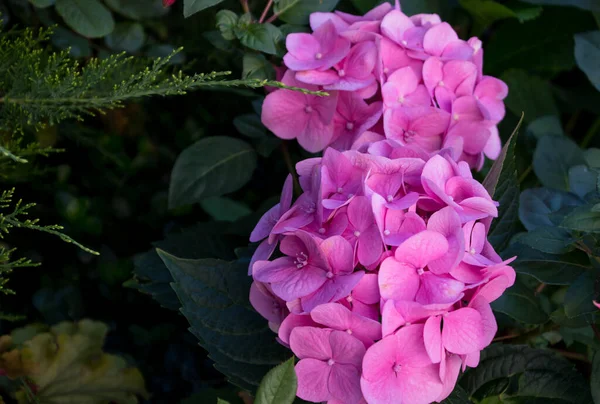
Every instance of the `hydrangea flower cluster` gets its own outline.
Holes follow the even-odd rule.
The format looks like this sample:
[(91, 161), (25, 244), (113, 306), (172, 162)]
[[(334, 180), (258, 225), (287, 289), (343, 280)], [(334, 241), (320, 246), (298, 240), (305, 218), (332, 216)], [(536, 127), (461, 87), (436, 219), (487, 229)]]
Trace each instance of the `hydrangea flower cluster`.
[(422, 14), (409, 17), (388, 3), (384, 3), (361, 17), (337, 11), (333, 13), (313, 13), (309, 19), (313, 34), (295, 33), (287, 36), (286, 44), (288, 52), (283, 59), (286, 69), (281, 80), (287, 85), (330, 92), (329, 98), (307, 95), (283, 89), (277, 90), (267, 96), (263, 105), (262, 120), (266, 127), (283, 140), (296, 138), (301, 146), (311, 152), (323, 151), (327, 146), (342, 150), (356, 148), (355, 143), (369, 130), (370, 141), (388, 139), (398, 146), (417, 146), (429, 154), (448, 147), (456, 161), (467, 161), (472, 168), (481, 169), (485, 156), (496, 160), (502, 148), (496, 125), (505, 115), (504, 99), (509, 91), (500, 79), (482, 75), (483, 53), (480, 39), (473, 37), (467, 41), (461, 40), (451, 26), (434, 14)]
[[(254, 279), (250, 297), (251, 303), (269, 322), (281, 343), (289, 347), (300, 360), (296, 367), (298, 378), (298, 396), (308, 401), (338, 403), (428, 403), (442, 400), (452, 391), (460, 371), (478, 364), (480, 351), (491, 343), (498, 328), (489, 305), (514, 283), (515, 271), (498, 256), (487, 240), (489, 225), (497, 213), (497, 206), (482, 185), (473, 178), (467, 162), (455, 162), (447, 150), (430, 158), (403, 147), (388, 148), (371, 145), (367, 153), (354, 150), (341, 152), (329, 147), (322, 157), (302, 161), (296, 166), (303, 192), (292, 205), (292, 177), (286, 180), (280, 203), (263, 216), (251, 236), (251, 241), (262, 241), (251, 263), (251, 273)], [(277, 245), (282, 255), (269, 261)]]
[(482, 53), (480, 40), (460, 41), (454, 31), (436, 15), (407, 16), (387, 3), (360, 17), (340, 13), (314, 13), (311, 17), (312, 34), (289, 34), (284, 84), (331, 92), (329, 97), (318, 97), (282, 89), (269, 93), (263, 106), (263, 123), (284, 140), (295, 138), (310, 152), (325, 150), (323, 156), (304, 160), (295, 165), (302, 193), (294, 202), (292, 176), (285, 181), (280, 202), (263, 216), (251, 235), (251, 242), (260, 242), (248, 270), (254, 279), (249, 299), (277, 335), (277, 339), (297, 356), (298, 396), (304, 400), (337, 404), (429, 403), (443, 400), (452, 392), (461, 370), (478, 365), (480, 352), (493, 341), (497, 328), (490, 304), (515, 282), (515, 271), (494, 250), (486, 238), (492, 221), (498, 214), (497, 203), (472, 175), (471, 168), (481, 168), (484, 157), (497, 158), (501, 147), (496, 125), (502, 119), (507, 88), (500, 80), (482, 75)]

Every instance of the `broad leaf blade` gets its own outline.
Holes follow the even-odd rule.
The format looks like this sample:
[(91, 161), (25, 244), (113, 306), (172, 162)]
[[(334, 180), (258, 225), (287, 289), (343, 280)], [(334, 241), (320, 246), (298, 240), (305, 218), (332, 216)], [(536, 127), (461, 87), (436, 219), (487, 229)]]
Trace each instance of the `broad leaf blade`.
[(183, 5), (184, 9), (183, 10), (184, 17), (187, 18), (198, 12), (218, 4), (225, 0), (184, 0)]
[(530, 324), (543, 324), (548, 320), (548, 316), (541, 308), (538, 300), (530, 289), (517, 280), (517, 281), (512, 287), (505, 291), (503, 295), (491, 304), (492, 310), (503, 313), (523, 323)]
[(600, 91), (600, 31), (594, 31), (575, 35), (575, 56), (577, 64), (580, 69), (584, 71), (593, 85)]
[(115, 26), (115, 22), (109, 10), (101, 3), (97, 0), (56, 0), (56, 10), (68, 26), (85, 37), (94, 38), (102, 37), (112, 32)]
[(296, 395), (297, 385), (297, 379), (294, 367), (294, 358), (292, 358), (269, 371), (262, 380), (257, 392), (254, 404), (292, 404)]

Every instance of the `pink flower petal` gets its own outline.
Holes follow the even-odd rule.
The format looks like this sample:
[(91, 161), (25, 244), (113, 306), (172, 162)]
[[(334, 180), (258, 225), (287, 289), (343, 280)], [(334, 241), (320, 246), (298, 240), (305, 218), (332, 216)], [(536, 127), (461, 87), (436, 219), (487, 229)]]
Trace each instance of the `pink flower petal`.
[(420, 284), (420, 280), (415, 268), (402, 263), (393, 257), (389, 257), (383, 261), (380, 267), (379, 278), (379, 286), (381, 298), (385, 300), (391, 299), (396, 300), (414, 300)]
[(332, 358), (333, 354), (330, 340), (331, 330), (312, 327), (297, 327), (292, 330), (289, 341), (291, 349), (299, 359), (310, 358), (326, 361)]
[(308, 358), (300, 360), (296, 365), (295, 369), (298, 380), (297, 396), (305, 400), (316, 402), (328, 401), (331, 397), (328, 386), (331, 368), (327, 363), (316, 359)]

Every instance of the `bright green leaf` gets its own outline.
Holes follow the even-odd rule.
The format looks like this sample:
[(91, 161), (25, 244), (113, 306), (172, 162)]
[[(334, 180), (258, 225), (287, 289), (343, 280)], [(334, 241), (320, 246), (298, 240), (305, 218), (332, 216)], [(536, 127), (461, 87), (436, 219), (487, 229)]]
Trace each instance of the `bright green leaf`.
[(492, 310), (503, 313), (513, 318), (518, 321), (528, 324), (543, 324), (548, 320), (548, 316), (542, 309), (538, 300), (531, 290), (517, 280), (513, 286), (505, 291), (503, 295), (491, 304)]
[(304, 25), (308, 24), (309, 20), (309, 15), (314, 12), (327, 12), (333, 10), (337, 4), (339, 0), (279, 0), (274, 7), (274, 11), (277, 13), (281, 13), (278, 18), (283, 21), (291, 24)]
[(185, 18), (187, 18), (198, 12), (223, 2), (223, 0), (183, 0), (183, 6), (184, 8), (183, 13)]
[(247, 274), (249, 258), (230, 262), (213, 259), (201, 259), (195, 260), (183, 259), (158, 250), (159, 255), (173, 276), (174, 281), (172, 285), (182, 304), (181, 311), (191, 324), (191, 330), (215, 362), (215, 367), (227, 376), (231, 382), (245, 389), (252, 390), (259, 385), (262, 378), (271, 368), (289, 357), (289, 350), (276, 342), (274, 333), (270, 330), (266, 321), (253, 309), (248, 300), (251, 278)]
[(275, 76), (275, 71), (272, 64), (267, 60), (263, 54), (251, 52), (244, 53), (243, 62), (243, 70), (242, 77), (246, 79), (274, 80)]
[(168, 8), (163, 7), (162, 0), (145, 0), (142, 2), (139, 0), (104, 0), (108, 7), (117, 13), (133, 20), (140, 20), (160, 17), (164, 15), (168, 12)]
[(538, 142), (533, 159), (533, 169), (541, 183), (545, 186), (551, 188), (565, 191), (569, 191), (569, 168), (579, 165), (585, 164), (585, 158), (579, 146), (570, 139), (562, 136), (544, 136)]
[(576, 251), (565, 254), (548, 254), (526, 245), (516, 242), (508, 247), (502, 254), (504, 258), (508, 258), (517, 256), (517, 260), (511, 264), (517, 273), (533, 276), (541, 282), (553, 285), (566, 285), (570, 284), (574, 281), (583, 273), (590, 268), (589, 260), (586, 254), (580, 251)]
[(115, 23), (111, 13), (104, 5), (97, 0), (56, 0), (56, 10), (70, 28), (82, 35), (91, 38), (96, 38), (105, 36), (112, 32), (115, 26)]
[(184, 150), (177, 159), (171, 175), (171, 180), (169, 192), (169, 208), (174, 208), (195, 203), (207, 197), (223, 195), (237, 190), (249, 181), (256, 166), (256, 155), (252, 147), (245, 142), (234, 138), (223, 136), (217, 136), (203, 139)]
[(510, 238), (516, 231), (518, 224), (519, 196), (519, 187), (515, 159), (515, 149), (519, 129), (524, 118), (522, 117), (508, 141), (503, 148), (500, 155), (493, 165), (483, 182), (483, 184), (494, 200), (498, 201), (500, 204), (498, 212), (498, 217), (492, 223), (489, 234), (489, 239), (493, 246), (498, 250), (502, 250), (507, 244)]
[[(506, 381), (507, 390), (502, 394), (502, 402), (517, 403), (566, 403), (581, 404), (589, 402), (591, 398), (587, 384), (583, 377), (576, 371), (573, 364), (549, 350), (535, 349), (522, 345), (493, 345), (482, 351), (479, 365), (465, 373), (460, 384), (465, 387), (469, 395), (473, 396), (479, 390), (494, 381)], [(508, 386), (509, 379), (515, 382)]]
[(575, 35), (575, 58), (580, 69), (584, 71), (592, 84), (600, 91), (600, 31), (594, 31)]
[(268, 372), (263, 379), (257, 391), (254, 404), (292, 404), (296, 395), (297, 385), (297, 379), (294, 367), (295, 362), (294, 357), (276, 367)]
[(229, 10), (220, 10), (216, 16), (216, 26), (220, 31), (224, 39), (229, 40), (235, 39), (235, 35), (234, 30), (237, 24), (239, 19), (238, 15), (233, 12)]
[(246, 205), (240, 202), (238, 202), (229, 198), (221, 197), (204, 198), (200, 203), (201, 207), (215, 220), (220, 221), (234, 222), (239, 219), (252, 213), (252, 210)]
[(252, 23), (248, 24), (238, 24), (235, 30), (235, 34), (243, 45), (251, 49), (270, 54), (277, 54), (276, 44), (282, 37), (282, 35), (278, 28), (277, 28), (271, 24), (265, 24)]
[(131, 53), (138, 51), (144, 44), (145, 40), (145, 34), (143, 26), (138, 23), (133, 23), (126, 22), (122, 23), (118, 23), (112, 33), (105, 38), (105, 44), (111, 49), (115, 51), (125, 51)]

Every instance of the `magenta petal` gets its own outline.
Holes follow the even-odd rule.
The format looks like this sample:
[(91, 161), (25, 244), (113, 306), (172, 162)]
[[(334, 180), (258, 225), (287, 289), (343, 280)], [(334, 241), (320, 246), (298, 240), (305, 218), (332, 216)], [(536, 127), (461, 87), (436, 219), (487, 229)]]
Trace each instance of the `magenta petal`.
[(321, 402), (329, 400), (331, 396), (328, 388), (328, 384), (331, 368), (327, 363), (317, 359), (307, 358), (299, 361), (295, 368), (296, 373), (298, 380), (297, 396), (305, 400), (316, 402)]
[(484, 349), (486, 347), (491, 344), (498, 330), (497, 324), (493, 313), (491, 308), (488, 302), (482, 297), (478, 295), (469, 305), (469, 307), (473, 308), (479, 312), (481, 316), (482, 321), (481, 325), (483, 330), (483, 334), (480, 343), (480, 349)]
[(446, 46), (446, 45), (459, 39), (456, 33), (448, 23), (443, 22), (428, 30), (424, 37), (423, 44), (425, 51), (435, 56), (441, 56)]
[(442, 393), (437, 397), (436, 401), (441, 402), (447, 398), (455, 388), (457, 382), (461, 367), (461, 360), (460, 356), (449, 354), (445, 360), (445, 371), (441, 375), (444, 387)]
[(312, 358), (326, 361), (332, 358), (332, 349), (329, 338), (332, 331), (327, 329), (311, 327), (297, 327), (292, 330), (290, 337), (290, 346), (295, 355), (301, 359), (308, 358)]
[(308, 105), (307, 96), (290, 90), (281, 89), (268, 94), (264, 101), (263, 106), (261, 120), (266, 127), (277, 136), (283, 139), (292, 139), (296, 137), (298, 133), (302, 132), (308, 124), (309, 116), (305, 111), (305, 107)]
[(279, 203), (267, 211), (261, 218), (252, 232), (250, 236), (250, 242), (257, 242), (262, 240), (268, 237), (274, 225), (278, 221), (280, 214), (281, 208)]
[(360, 363), (358, 367), (352, 365), (336, 364), (332, 367), (329, 379), (329, 384), (328, 384), (331, 395), (345, 404), (358, 404), (362, 398), (362, 395), (360, 387)]
[[(288, 273), (285, 279), (272, 283), (273, 292), (278, 296), (286, 301), (291, 301), (301, 297), (309, 295), (321, 287), (327, 279), (323, 270), (309, 265), (300, 269), (296, 269), (294, 272)], [(265, 279), (264, 277), (257, 277), (255, 272), (254, 276), (256, 280)]]
[(318, 323), (331, 328), (344, 331), (350, 328), (352, 324), (352, 313), (345, 307), (337, 303), (329, 303), (320, 305), (311, 311), (310, 315), (313, 320)]
[(373, 304), (379, 302), (380, 297), (379, 293), (378, 278), (377, 274), (365, 274), (364, 276), (354, 289), (352, 293), (352, 297), (366, 304)]
[(377, 262), (383, 252), (383, 243), (377, 226), (373, 225), (362, 232), (358, 240), (357, 257), (360, 263), (367, 267)]
[(442, 359), (442, 350), (444, 349), (442, 345), (441, 328), (442, 316), (432, 316), (425, 321), (424, 332), (424, 342), (427, 353), (429, 357), (433, 363), (439, 363)]
[(470, 308), (461, 308), (444, 316), (444, 323), (442, 331), (442, 336), (444, 345), (448, 351), (458, 354), (468, 354), (480, 350), (484, 338), (484, 334), (482, 328), (482, 319), (481, 315), (477, 310)]
[(292, 331), (297, 327), (317, 327), (318, 329), (318, 324), (313, 321), (309, 315), (300, 315), (291, 313), (284, 319), (279, 328), (278, 332), (278, 336), (281, 341), (289, 347), (290, 336)]
[(461, 299), (464, 295), (465, 284), (447, 275), (436, 275), (431, 272), (426, 272), (421, 275), (420, 278), (421, 285), (416, 296), (416, 301), (421, 304), (427, 305), (432, 304), (437, 304), (454, 303)]
[(332, 357), (336, 363), (351, 365), (355, 366), (355, 367), (360, 369), (365, 352), (365, 347), (360, 341), (344, 331), (332, 331), (329, 337), (329, 341), (332, 349)]
[(420, 280), (415, 268), (406, 265), (399, 262), (393, 257), (389, 257), (383, 261), (380, 267), (379, 278), (379, 286), (381, 298), (385, 300), (391, 299), (396, 300), (406, 300), (413, 301), (419, 288)]
[(340, 236), (333, 236), (323, 241), (320, 246), (322, 252), (327, 258), (331, 268), (335, 274), (348, 274), (352, 272), (354, 268), (353, 263), (353, 249), (349, 242)]
[(248, 269), (248, 275), (252, 275), (253, 265), (258, 261), (263, 261), (269, 259), (273, 253), (277, 245), (277, 242), (269, 243), (269, 240), (263, 240), (259, 245), (252, 256)]
[(351, 291), (360, 280), (364, 274), (362, 270), (348, 275), (336, 276), (330, 279), (323, 275), (320, 276), (325, 280), (319, 288), (313, 292), (308, 292), (301, 296), (302, 306), (305, 311), (309, 312), (319, 305), (324, 303), (333, 302), (349, 295)]
[(412, 266), (416, 269), (424, 268), (430, 262), (440, 258), (448, 251), (448, 243), (445, 237), (436, 232), (426, 230), (411, 237), (398, 247), (395, 253), (396, 259), (401, 262), (406, 263)]
[(404, 39), (404, 33), (409, 29), (414, 27), (414, 23), (410, 20), (411, 19), (399, 10), (392, 10), (384, 17), (381, 23), (381, 30), (383, 35), (398, 44), (401, 44)]
[(269, 262), (270, 261), (257, 261), (253, 267), (253, 276), (256, 281), (269, 283), (272, 282), (280, 282), (288, 279), (297, 269), (294, 263), (294, 259), (290, 257), (282, 257)]

